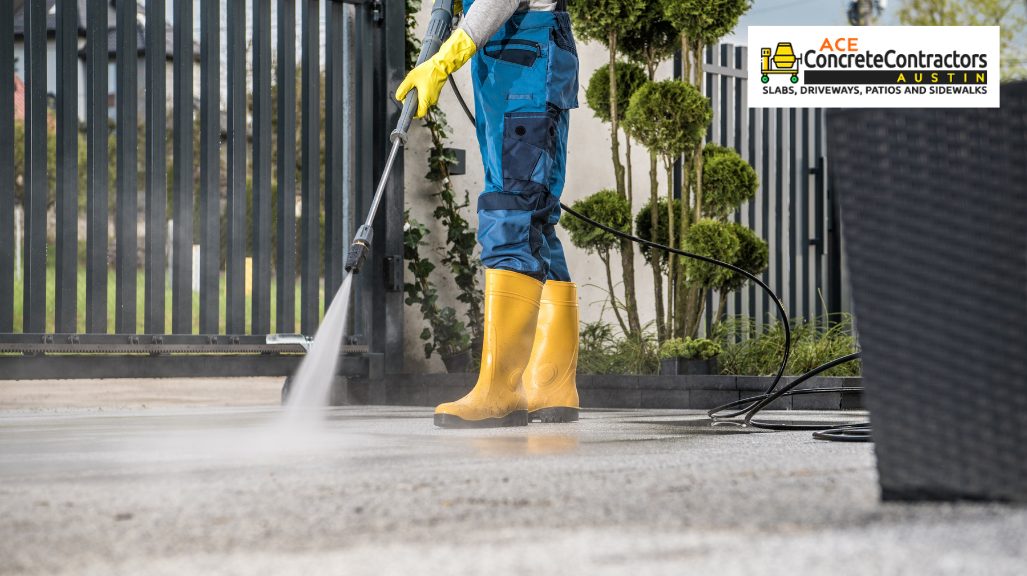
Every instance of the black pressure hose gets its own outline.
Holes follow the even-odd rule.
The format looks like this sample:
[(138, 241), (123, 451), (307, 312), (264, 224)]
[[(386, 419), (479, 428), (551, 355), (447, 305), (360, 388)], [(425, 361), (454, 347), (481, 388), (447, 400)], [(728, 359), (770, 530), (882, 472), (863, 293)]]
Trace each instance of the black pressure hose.
[[(561, 209), (576, 218), (619, 238), (654, 249), (698, 260), (728, 269), (744, 276), (759, 286), (774, 303), (781, 321), (785, 337), (782, 361), (771, 383), (763, 394), (735, 401), (712, 409), (706, 414), (717, 423), (739, 423), (732, 419), (745, 416), (740, 425), (771, 430), (787, 431), (808, 430), (815, 431), (813, 438), (832, 441), (863, 442), (871, 441), (869, 423), (859, 423), (840, 426), (833, 424), (780, 423), (755, 420), (756, 415), (777, 399), (788, 396), (830, 393), (862, 392), (862, 387), (840, 387), (819, 389), (793, 390), (800, 384), (834, 367), (861, 358), (861, 353), (857, 352), (830, 361), (800, 376), (781, 389), (777, 389), (791, 355), (791, 328), (787, 313), (779, 297), (768, 285), (755, 275), (735, 265), (709, 257), (649, 241), (614, 228), (592, 219), (561, 203)], [(455, 82), (449, 82), (469, 121), (476, 126), (476, 121)]]

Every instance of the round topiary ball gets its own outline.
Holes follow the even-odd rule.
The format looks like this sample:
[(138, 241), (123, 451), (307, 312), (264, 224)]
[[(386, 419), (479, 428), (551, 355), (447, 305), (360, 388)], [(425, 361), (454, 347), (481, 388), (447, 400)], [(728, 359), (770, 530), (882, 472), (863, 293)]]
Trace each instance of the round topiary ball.
[(676, 80), (647, 83), (635, 92), (630, 101), (625, 118), (629, 131), (645, 146), (668, 160), (693, 149), (702, 141), (712, 116), (712, 110), (709, 100), (690, 84)]
[[(685, 250), (703, 256), (729, 263), (734, 263), (740, 249), (740, 242), (730, 224), (712, 219), (702, 219), (690, 226), (685, 239)], [(685, 265), (690, 280), (707, 288), (719, 286), (729, 278), (732, 273), (729, 269), (710, 263), (687, 257)]]
[[(617, 62), (615, 66), (617, 83), (618, 117), (623, 118), (629, 105), (631, 96), (648, 81), (647, 76), (642, 67), (635, 64), (624, 62)], [(593, 74), (589, 81), (586, 91), (586, 100), (590, 109), (594, 112), (595, 116), (604, 122), (610, 122), (610, 84), (609, 66), (601, 66)]]
[(756, 171), (732, 148), (723, 147), (712, 143), (706, 145), (703, 154), (703, 215), (711, 218), (724, 219), (756, 195), (759, 185), (759, 181)]
[[(626, 199), (614, 190), (604, 189), (572, 204), (572, 208), (583, 215), (614, 229), (630, 233), (631, 227), (631, 209)], [(575, 217), (566, 217), (561, 219), (564, 229), (568, 232), (572, 244), (591, 253), (605, 252), (617, 246), (620, 240), (615, 236)]]

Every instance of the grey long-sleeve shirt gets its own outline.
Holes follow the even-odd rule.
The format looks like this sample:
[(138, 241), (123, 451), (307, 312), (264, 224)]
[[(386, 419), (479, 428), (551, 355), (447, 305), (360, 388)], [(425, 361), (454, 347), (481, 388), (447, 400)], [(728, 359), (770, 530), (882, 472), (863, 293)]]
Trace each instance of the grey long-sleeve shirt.
[(557, 0), (474, 0), (472, 6), (465, 14), (459, 27), (465, 31), (477, 47), (481, 48), (488, 39), (493, 36), (514, 13), (520, 10), (543, 11), (555, 11)]

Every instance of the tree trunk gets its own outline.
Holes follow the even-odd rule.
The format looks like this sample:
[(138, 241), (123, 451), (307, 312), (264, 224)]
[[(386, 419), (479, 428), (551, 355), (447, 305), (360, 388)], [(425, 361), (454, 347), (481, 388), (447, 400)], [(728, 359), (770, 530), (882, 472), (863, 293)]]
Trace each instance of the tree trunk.
[(693, 172), (694, 190), (694, 213), (692, 221), (696, 222), (702, 218), (703, 190), (703, 152), (703, 143), (698, 143), (694, 152)]
[(632, 335), (641, 335), (641, 325), (638, 312), (634, 274), (635, 276), (634, 259), (634, 243), (629, 240), (622, 240), (620, 245), (623, 274), (625, 299), (624, 305), (630, 331)]
[[(660, 263), (663, 255), (651, 249), (651, 264), (653, 275), (655, 303), (655, 316), (658, 340), (663, 343), (667, 338), (665, 327), (665, 315), (663, 299), (663, 285), (662, 278), (663, 272)], [(658, 160), (655, 152), (650, 152), (650, 214), (652, 238), (655, 242), (659, 215), (658, 203), (659, 197), (658, 166)]]
[(626, 194), (629, 206), (633, 206), (633, 188), (632, 165), (632, 157), (631, 153), (632, 149), (630, 136), (625, 131), (626, 161)]
[(619, 155), (619, 138), (620, 122), (617, 101), (618, 90), (616, 72), (616, 57), (617, 35), (612, 30), (609, 34), (609, 60), (608, 64), (611, 129), (611, 152), (615, 175), (615, 181), (617, 192), (622, 196), (626, 197), (625, 182), (625, 171)]
[(723, 320), (726, 314), (728, 297), (730, 293), (722, 290), (718, 291), (719, 299), (718, 308), (713, 321), (714, 325), (720, 324)]
[(701, 320), (705, 307), (706, 291), (698, 286), (689, 286), (687, 290), (685, 308), (685, 325), (682, 333), (682, 337), (690, 336), (694, 338), (698, 335), (698, 330), (701, 324)]
[[(697, 221), (702, 218), (703, 188), (702, 184), (703, 182), (702, 174), (703, 164), (703, 144), (701, 141), (696, 147), (694, 154), (694, 193), (695, 197), (694, 204), (694, 217), (693, 221)], [(695, 48), (695, 58), (696, 86), (701, 94), (703, 89), (704, 72), (702, 58), (703, 52), (703, 48), (702, 44), (697, 42)]]
[(617, 303), (612, 276), (609, 254), (607, 250), (599, 253), (600, 258), (604, 265), (606, 273), (606, 278), (608, 287), (611, 306), (619, 325), (624, 333), (628, 334), (628, 328), (621, 314)]
[(682, 69), (683, 79), (685, 82), (692, 83), (691, 70), (691, 63), (690, 48), (688, 38), (684, 35), (681, 36), (681, 49)]
[[(625, 181), (625, 169), (619, 158), (619, 138), (620, 122), (617, 101), (618, 88), (616, 78), (616, 58), (617, 34), (611, 30), (608, 43), (609, 51), (608, 69), (610, 80), (611, 153), (615, 172), (617, 191), (623, 198), (628, 199)], [(621, 240), (620, 247), (624, 285), (624, 304), (630, 335), (641, 334), (641, 327), (637, 307), (634, 273), (634, 244), (628, 240)]]
[[(692, 218), (691, 205), (693, 198), (691, 192), (694, 175), (691, 170), (692, 163), (690, 158), (686, 156), (682, 161), (682, 172), (683, 178), (678, 228), (679, 247), (684, 249)], [(690, 287), (688, 283), (687, 270), (682, 262), (677, 278), (675, 310), (676, 314), (675, 329), (676, 337), (684, 337), (690, 334), (688, 318), (690, 313), (689, 300)]]
[[(679, 259), (678, 255), (670, 254), (669, 258), (668, 273), (668, 285), (670, 293), (668, 304), (668, 317), (671, 330), (670, 337), (677, 337), (678, 331), (672, 328), (677, 325), (676, 318), (677, 308), (676, 303), (678, 268)], [(664, 160), (668, 189), (668, 202), (667, 206), (668, 216), (668, 247), (677, 248), (675, 229), (675, 216), (673, 202), (673, 160), (667, 156)]]
[(694, 83), (695, 86), (702, 94), (704, 82), (704, 68), (703, 63), (704, 47), (701, 42), (696, 41), (691, 54), (694, 60), (693, 69), (695, 78)]

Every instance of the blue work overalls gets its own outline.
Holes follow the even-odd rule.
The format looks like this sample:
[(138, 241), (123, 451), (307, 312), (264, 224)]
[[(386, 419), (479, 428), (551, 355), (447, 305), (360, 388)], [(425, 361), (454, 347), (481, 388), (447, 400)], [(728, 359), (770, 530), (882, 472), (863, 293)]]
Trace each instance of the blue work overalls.
[[(569, 110), (578, 107), (578, 59), (567, 12), (522, 11), (515, 14), (472, 58), (472, 70), (478, 139), (484, 166), (484, 188), (478, 199), (478, 238), (482, 248), (482, 262), (486, 268), (516, 271), (543, 280), (571, 281), (563, 248), (554, 230), (560, 216), (559, 201), (565, 180)], [(464, 9), (468, 10), (474, 0), (464, 0)]]

